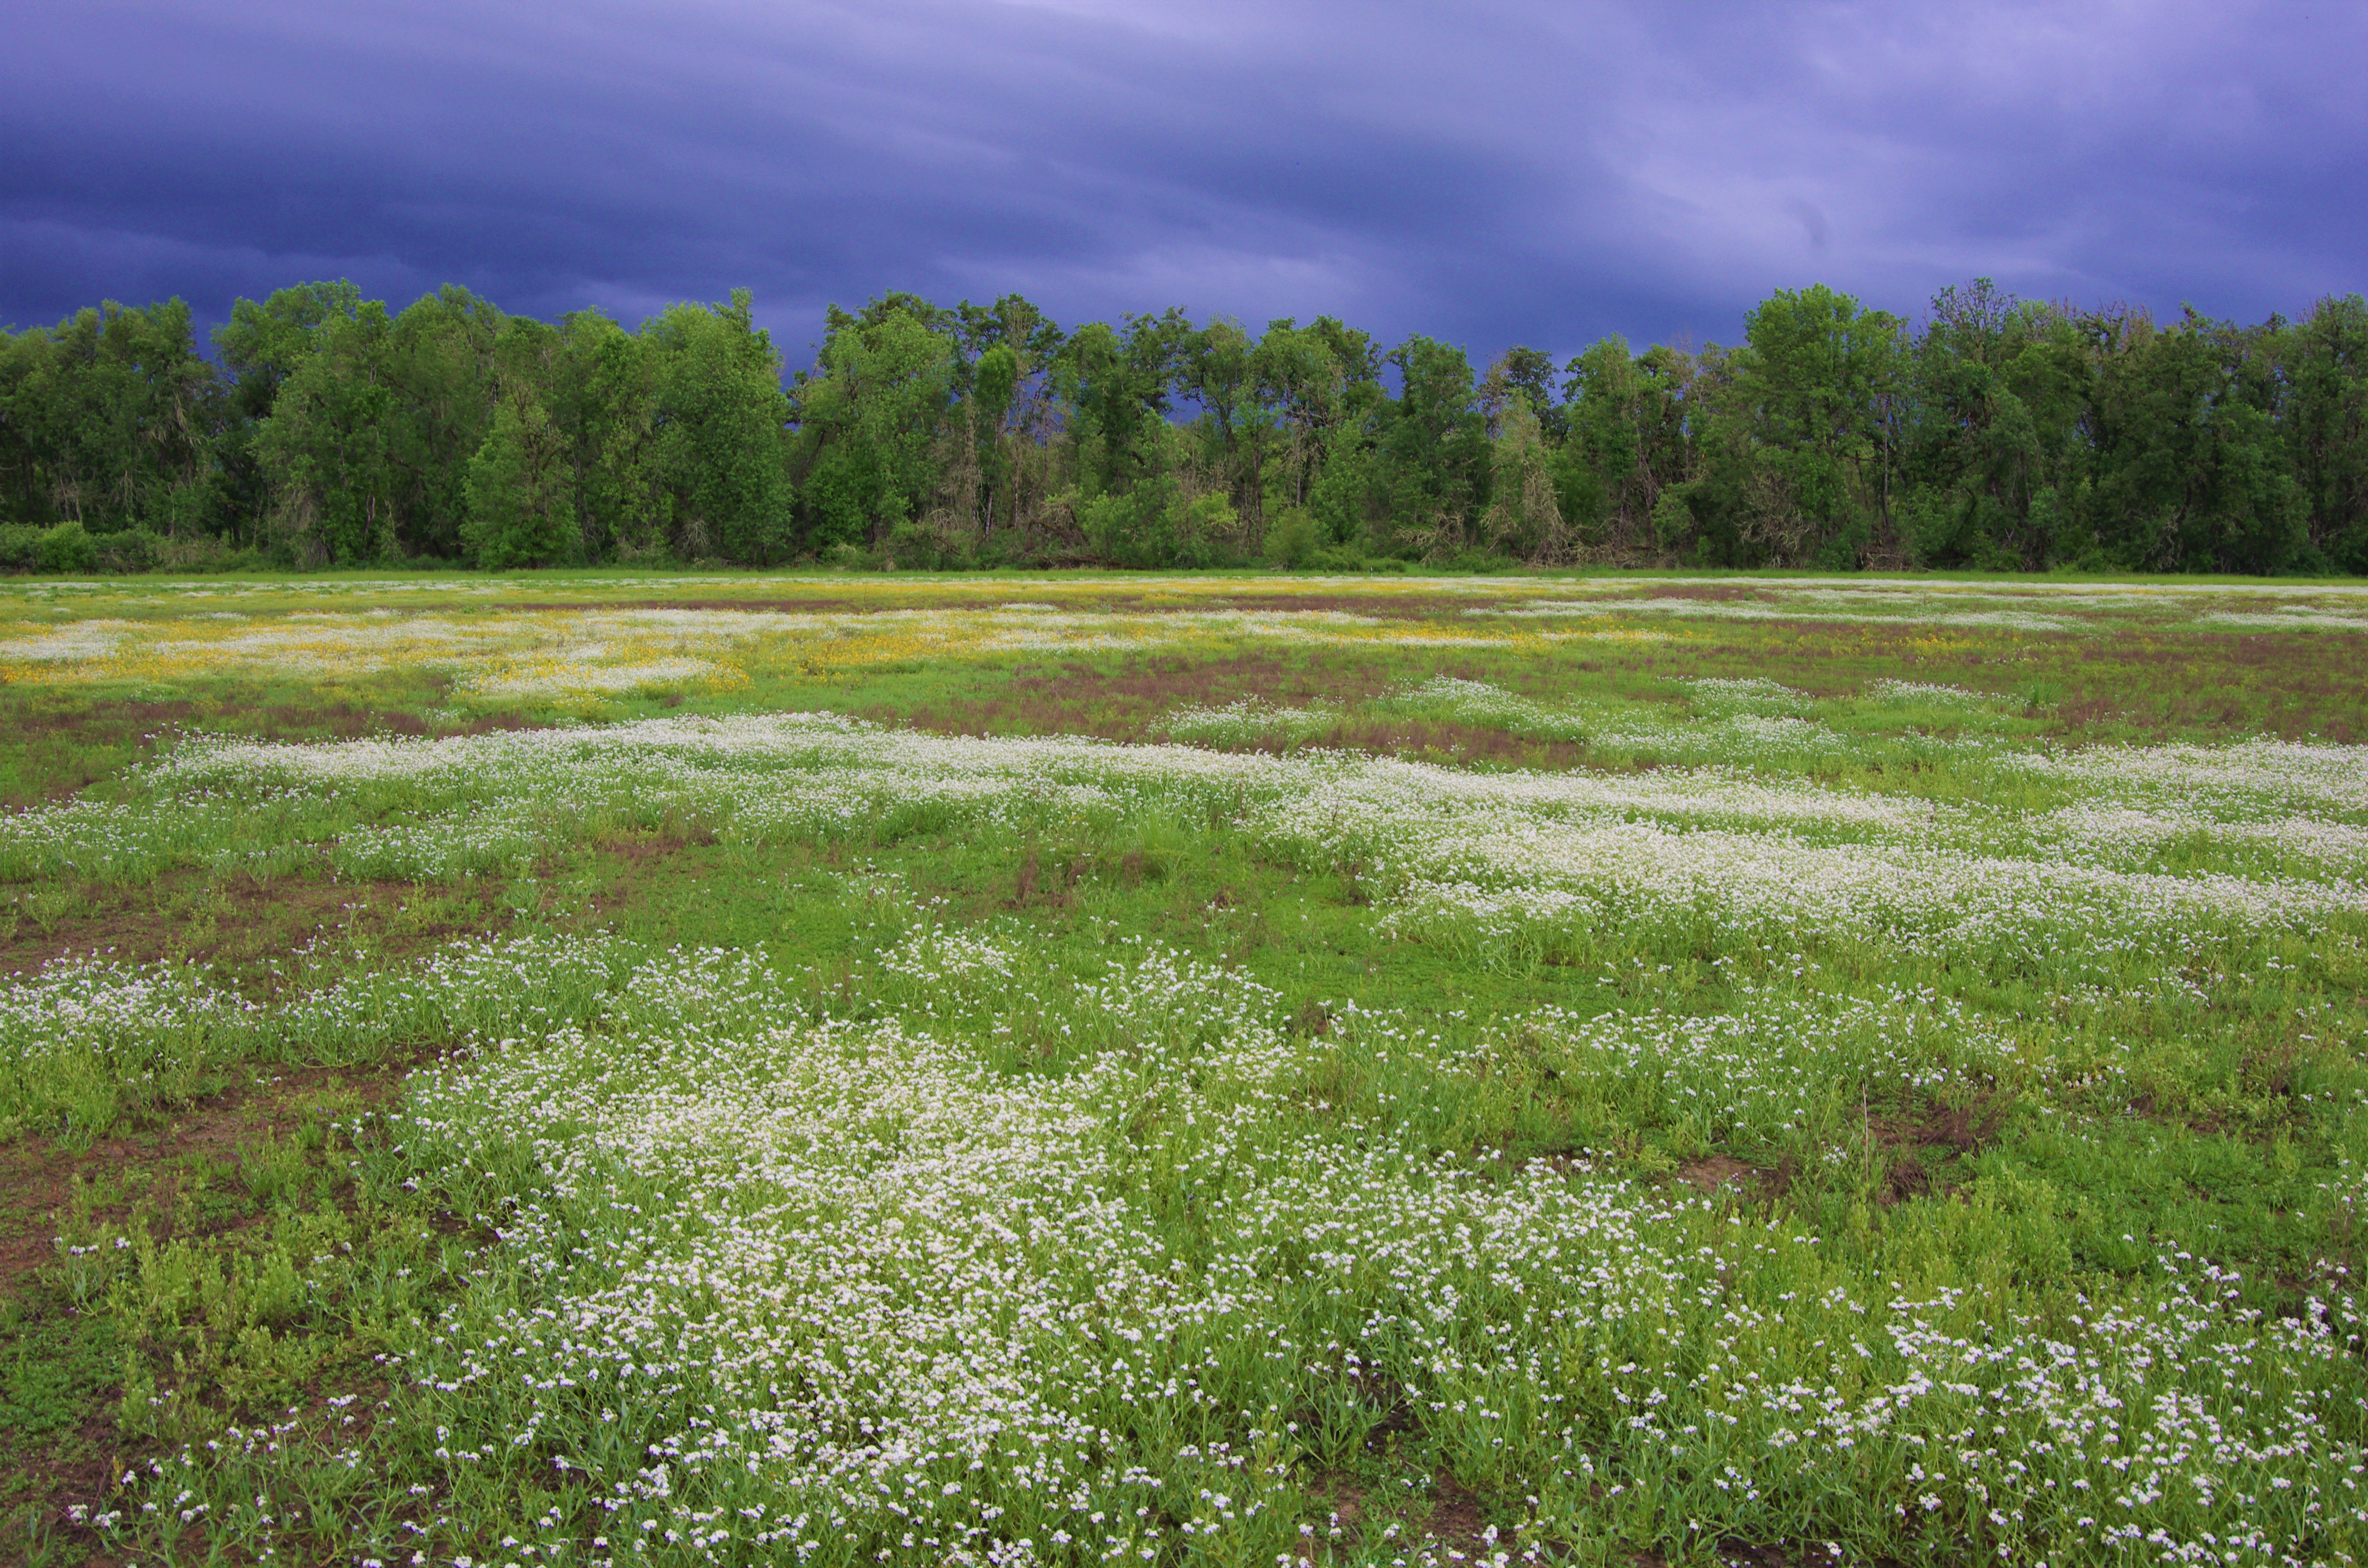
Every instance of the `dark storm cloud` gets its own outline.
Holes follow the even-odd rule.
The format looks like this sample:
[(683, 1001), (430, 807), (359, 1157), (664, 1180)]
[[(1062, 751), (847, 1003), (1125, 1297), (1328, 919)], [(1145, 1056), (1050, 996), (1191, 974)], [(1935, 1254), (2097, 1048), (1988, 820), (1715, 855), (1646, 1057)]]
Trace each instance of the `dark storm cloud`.
[(1734, 338), (1746, 308), (1770, 289), (1822, 279), (1907, 312), (1942, 283), (1985, 273), (2022, 292), (2256, 316), (2361, 287), (2368, 121), (2348, 75), (2368, 43), (2356, 11), (2213, 6), (1416, 6), (1271, 4), (779, 5), (362, 7), (225, 1), (204, 9), (121, 4), (19, 9), (0, 52), (0, 321), (45, 321), (96, 299), (183, 295), (211, 319), (236, 294), (338, 274), (398, 301), (450, 280), (537, 314), (597, 304), (624, 317), (746, 283), (791, 346), (814, 337), (820, 304), (903, 287), (943, 299), (1022, 290), (1065, 321), (1181, 303), (1197, 315), (1338, 312), (1390, 336), (1418, 329), (1488, 350), (1517, 338), (1566, 350), (1600, 333)]

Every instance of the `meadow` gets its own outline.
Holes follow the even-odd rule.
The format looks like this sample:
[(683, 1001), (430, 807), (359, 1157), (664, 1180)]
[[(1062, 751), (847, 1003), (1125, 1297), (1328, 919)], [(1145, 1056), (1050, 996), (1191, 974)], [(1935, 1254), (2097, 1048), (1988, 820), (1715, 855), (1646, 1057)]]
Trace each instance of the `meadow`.
[(2368, 1555), (2368, 588), (2305, 583), (1702, 575), (590, 574), (0, 582), (0, 1555), (38, 1563), (615, 1564), (2346, 1563)]

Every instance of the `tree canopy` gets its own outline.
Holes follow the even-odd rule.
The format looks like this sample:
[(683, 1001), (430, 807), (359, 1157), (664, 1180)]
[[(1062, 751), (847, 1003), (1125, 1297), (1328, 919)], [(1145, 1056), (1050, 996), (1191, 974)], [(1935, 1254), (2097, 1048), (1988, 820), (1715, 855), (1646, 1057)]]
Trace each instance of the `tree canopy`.
[(0, 565), (245, 559), (290, 565), (426, 562), (487, 567), (663, 559), (771, 564), (818, 558), (894, 566), (1280, 563), (1336, 568), (1403, 562), (2368, 573), (2368, 301), (2351, 294), (2257, 324), (2019, 301), (1979, 280), (1941, 290), (1918, 321), (1894, 316), (1822, 285), (1774, 293), (1748, 316), (1739, 345), (1643, 349), (1610, 337), (1565, 359), (1518, 345), (1478, 365), (1463, 347), (1418, 335), (1386, 347), (1336, 318), (1194, 322), (1176, 309), (1064, 329), (1019, 296), (948, 307), (903, 292), (828, 312), (814, 364), (791, 374), (744, 290), (721, 304), (674, 304), (632, 330), (594, 311), (543, 324), (450, 286), (396, 311), (343, 281), (306, 283), (235, 305), (203, 353), (185, 302), (95, 306), (54, 325), (0, 333)]

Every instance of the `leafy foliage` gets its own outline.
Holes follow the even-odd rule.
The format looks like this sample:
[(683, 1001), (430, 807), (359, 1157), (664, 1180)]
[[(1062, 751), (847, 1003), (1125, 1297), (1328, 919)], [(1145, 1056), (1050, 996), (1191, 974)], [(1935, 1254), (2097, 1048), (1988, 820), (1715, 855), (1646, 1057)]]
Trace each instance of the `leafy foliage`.
[[(946, 307), (905, 292), (829, 312), (814, 365), (791, 375), (744, 290), (721, 305), (674, 304), (632, 331), (595, 311), (541, 324), (450, 286), (396, 312), (344, 281), (304, 284), (236, 305), (203, 359), (183, 302), (96, 308), (55, 326), (0, 335), (0, 526), (212, 541), (290, 565), (689, 559), (767, 565), (803, 559), (891, 566), (1408, 562), (2335, 573), (2368, 571), (2368, 301), (2351, 295), (2256, 325), (2020, 301), (1981, 279), (1940, 290), (1921, 322), (1905, 321), (1823, 285), (1777, 291), (1749, 313), (1741, 345), (1634, 349), (1611, 336), (1566, 359), (1519, 346), (1480, 368), (1463, 347), (1416, 335), (1389, 348), (1334, 318), (1192, 322), (1178, 309), (1064, 330), (1020, 296)], [(529, 446), (571, 499), (568, 523), (539, 499), (530, 529), (480, 517), (481, 459), (513, 473)], [(89, 570), (63, 535), (42, 555), (25, 545), (0, 552), (19, 568)]]

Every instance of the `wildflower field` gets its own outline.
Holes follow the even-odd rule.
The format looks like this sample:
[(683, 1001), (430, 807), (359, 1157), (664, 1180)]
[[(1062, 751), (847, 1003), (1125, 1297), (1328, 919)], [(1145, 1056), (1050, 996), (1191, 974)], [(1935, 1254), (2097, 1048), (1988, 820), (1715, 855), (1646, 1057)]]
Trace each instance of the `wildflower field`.
[(604, 1564), (2344, 1563), (2368, 1558), (2368, 590), (2316, 585), (1778, 577), (536, 576), (0, 585), (0, 1559), (60, 1563)]

